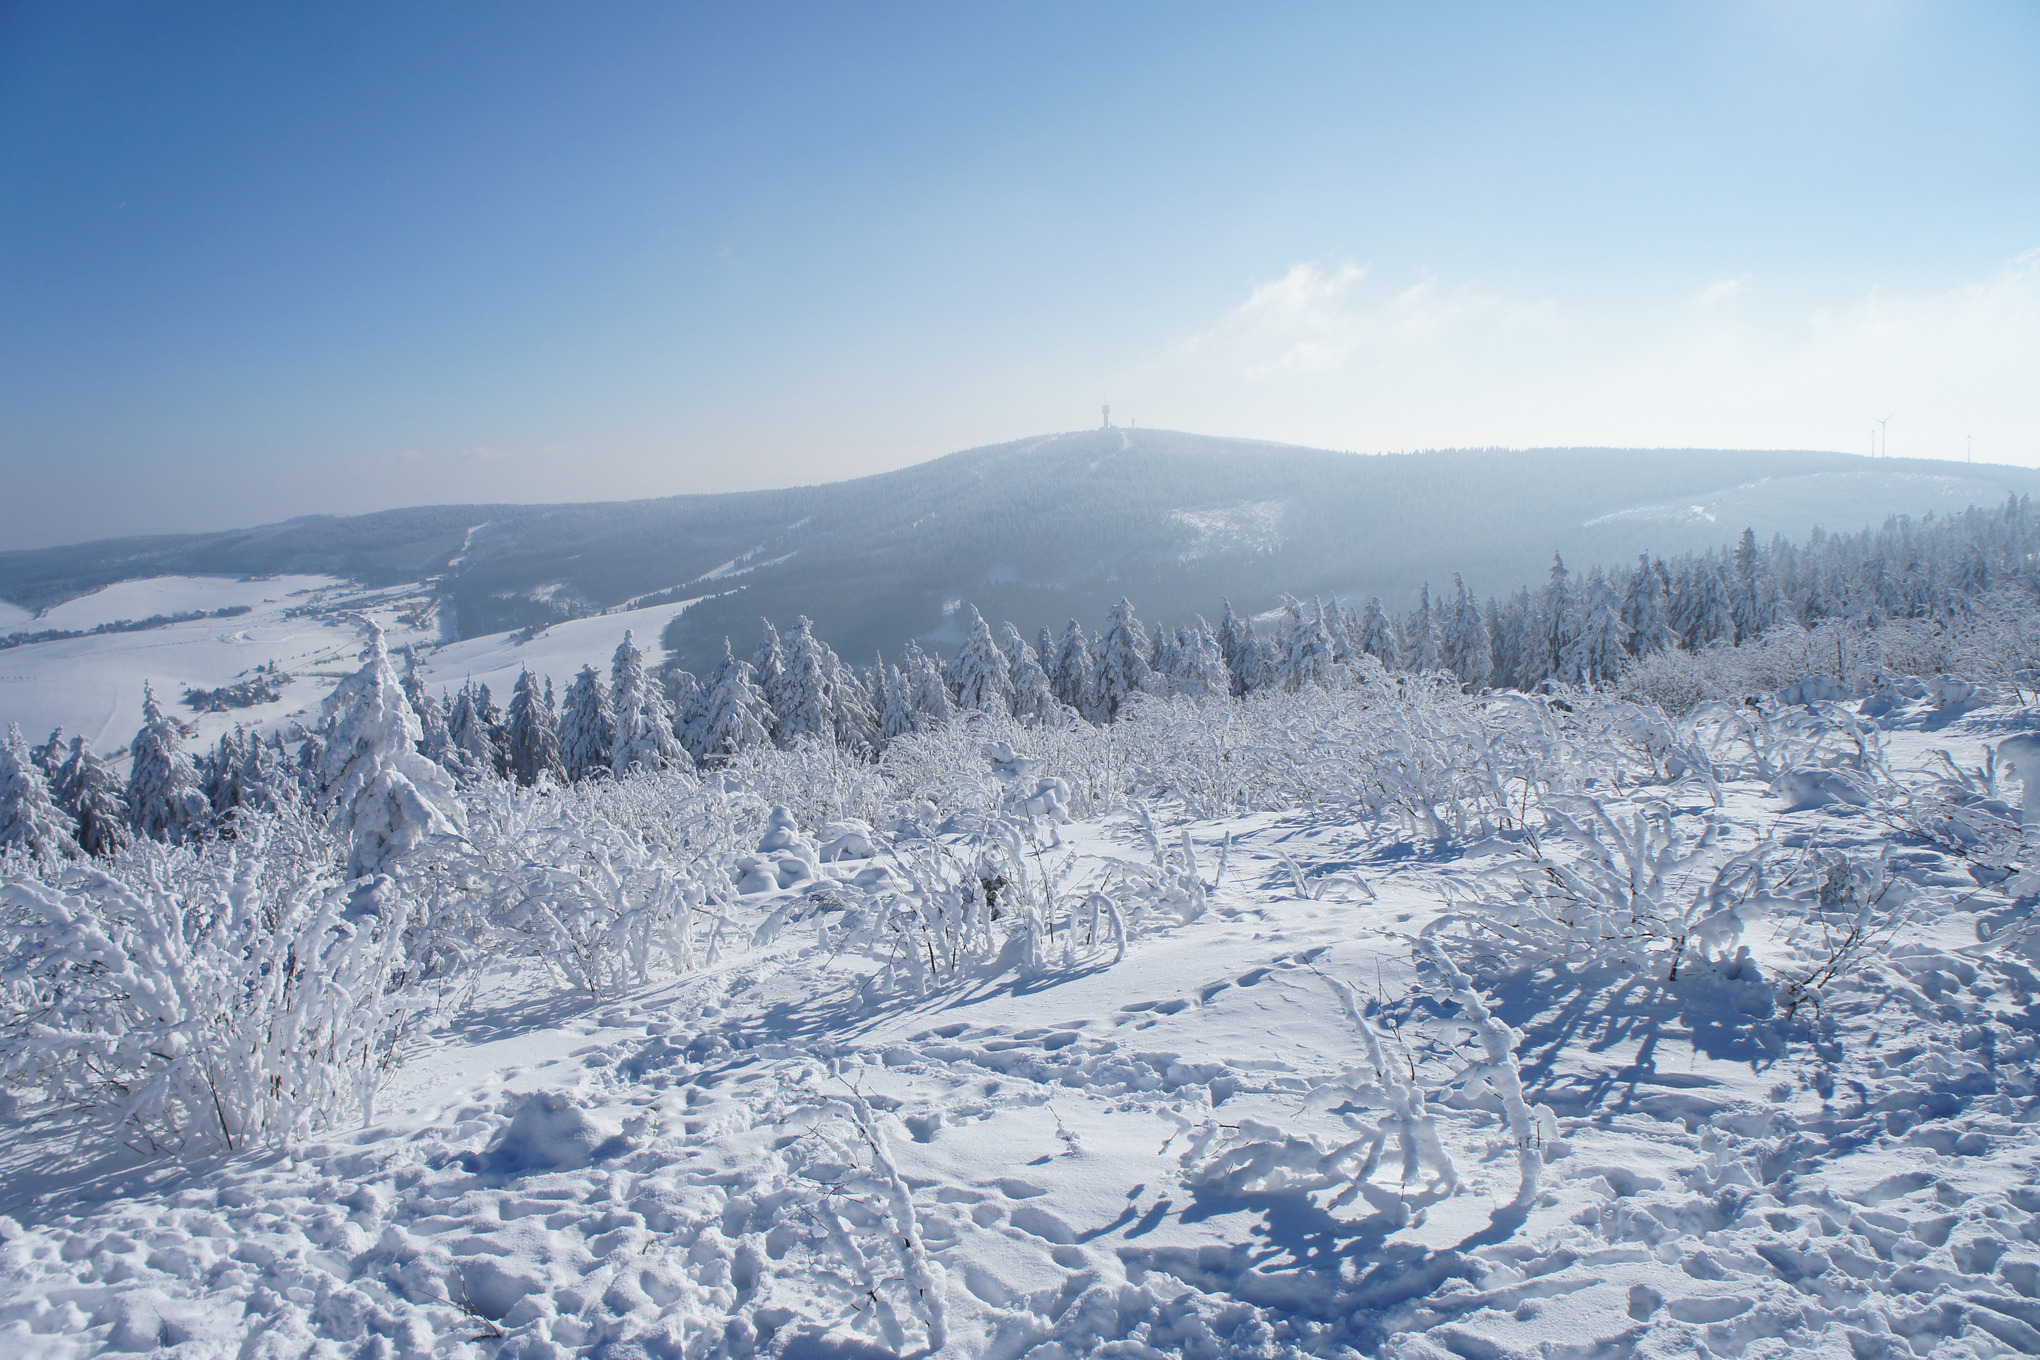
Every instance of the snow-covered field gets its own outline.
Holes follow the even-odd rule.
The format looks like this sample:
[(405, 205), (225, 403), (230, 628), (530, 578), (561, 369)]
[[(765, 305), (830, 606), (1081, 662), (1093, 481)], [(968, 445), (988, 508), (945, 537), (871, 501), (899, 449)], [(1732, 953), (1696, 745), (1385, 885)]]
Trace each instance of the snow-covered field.
[[(289, 576), (250, 581), (221, 577), (169, 577), (122, 583), (54, 607), (20, 629), (83, 631), (102, 623), (247, 605), (251, 612), (225, 619), (200, 619), (134, 632), (107, 633), (0, 649), (0, 724), (15, 722), (36, 742), (60, 725), (106, 756), (123, 749), (141, 724), (144, 684), (153, 684), (166, 709), (198, 732), (193, 744), (209, 745), (238, 722), (269, 729), (292, 717), (312, 718), (339, 677), (353, 670), (360, 643), (352, 612), (374, 617), (389, 631), (393, 645), (437, 643), (437, 626), (429, 620), (407, 625), (402, 616), (430, 603), (416, 586), (372, 591), (328, 576)], [(198, 714), (178, 702), (186, 688), (216, 688), (242, 679), (272, 661), (297, 678), (274, 703), (227, 713)]]
[(662, 654), (661, 638), (666, 625), (696, 600), (628, 610), (558, 623), (527, 639), (522, 632), (502, 633), (467, 639), (437, 648), (421, 658), (421, 667), (432, 686), (457, 690), (468, 678), (488, 685), (499, 703), (507, 701), (521, 672), (527, 669), (537, 675), (550, 677), (557, 691), (563, 694), (582, 665), (593, 665), (606, 676), (611, 658), (627, 629), (633, 633), (635, 644), (653, 659)]
[[(180, 1161), (123, 1151), (103, 1123), (51, 1115), (0, 1129), (0, 1353), (28, 1357), (124, 1350), (186, 1355), (1282, 1356), (1986, 1356), (2040, 1351), (2040, 1137), (2036, 1137), (2032, 884), (1894, 823), (1891, 797), (1852, 802), (1868, 779), (1845, 717), (1828, 754), (1788, 753), (1834, 780), (1771, 783), (1757, 767), (1786, 757), (1769, 732), (1704, 779), (1660, 748), (1612, 767), (1575, 731), (1524, 828), (1413, 838), (1409, 817), (1359, 815), (1330, 791), (1314, 807), (1195, 817), (1183, 801), (1128, 804), (1037, 836), (1020, 854), (1041, 889), (1046, 936), (951, 969), (917, 935), (868, 929), (872, 907), (941, 847), (965, 856), (984, 831), (919, 817), (817, 865), (818, 816), (787, 832), (741, 894), (695, 912), (685, 953), (695, 964), (593, 995), (563, 987), (541, 957), (505, 955), (401, 1049), (370, 1121), (275, 1147)], [(1657, 810), (1692, 855), (1647, 840), (1615, 877), (1700, 906), (1674, 978), (1660, 937), (1648, 968), (1619, 967), (1621, 921), (1588, 912), (1559, 954), (1546, 953), (1568, 895), (1528, 897), (1592, 857), (1552, 822), (1574, 749), (1573, 788), (1609, 816), (1603, 847)], [(2026, 710), (1910, 704), (1863, 738), (1892, 786), (1924, 797), (1940, 750), (1973, 769), (1998, 741), (2033, 728)], [(1483, 1067), (1482, 1028), (1419, 943), (1427, 932), (1480, 977), (1489, 1007), (1515, 1031), (1514, 1061)], [(1505, 1096), (1513, 1070), (1540, 1111), (1525, 1128)], [(1760, 840), (1772, 843), (1758, 880), (1733, 877)], [(526, 794), (523, 827), (552, 815)]]

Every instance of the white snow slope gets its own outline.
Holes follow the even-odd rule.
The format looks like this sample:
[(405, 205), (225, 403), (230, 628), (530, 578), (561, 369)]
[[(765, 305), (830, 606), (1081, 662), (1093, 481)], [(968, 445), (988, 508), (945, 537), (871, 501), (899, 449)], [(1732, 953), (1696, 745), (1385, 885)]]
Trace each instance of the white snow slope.
[[(248, 613), (225, 619), (202, 619), (139, 631), (100, 634), (0, 649), (0, 731), (12, 721), (37, 743), (60, 725), (108, 757), (123, 750), (140, 725), (144, 683), (153, 683), (166, 709), (187, 725), (193, 746), (208, 747), (238, 723), (269, 731), (295, 720), (314, 722), (325, 694), (354, 667), (361, 636), (351, 616), (365, 613), (384, 627), (392, 647), (415, 646), (430, 684), (454, 690), (469, 678), (488, 683), (498, 703), (507, 703), (522, 668), (550, 676), (561, 694), (584, 663), (605, 673), (626, 628), (634, 630), (639, 647), (656, 660), (664, 625), (695, 601), (625, 611), (559, 624), (527, 640), (521, 632), (477, 637), (441, 647), (429, 589), (421, 584), (372, 589), (329, 577), (293, 576), (252, 580), (224, 577), (168, 577), (119, 583), (10, 624), (0, 617), (0, 631), (88, 630), (101, 623), (247, 605)], [(201, 715), (179, 702), (186, 688), (214, 689), (244, 679), (272, 661), (295, 678), (273, 704)]]
[[(294, 1147), (183, 1165), (112, 1149), (103, 1129), (37, 1124), (0, 1132), (0, 1354), (49, 1358), (120, 1350), (180, 1356), (1025, 1356), (1766, 1357), (1986, 1356), (2040, 1351), (2040, 1146), (2032, 1072), (2037, 977), (2003, 941), (2028, 910), (1916, 841), (1893, 852), (1923, 906), (1904, 931), (1789, 1020), (1763, 978), (1807, 958), (1808, 943), (1755, 920), (1742, 965), (1691, 968), (1676, 982), (1548, 969), (1502, 987), (1489, 1003), (1518, 1031), (1524, 1081), (1558, 1116), (1532, 1203), (1516, 1211), (1517, 1151), (1494, 1101), (1450, 1097), (1458, 1012), (1412, 992), (1411, 938), (1442, 911), (1447, 884), (1514, 845), (1435, 851), (1304, 811), (1162, 826), (1191, 840), (1212, 893), (1202, 914), (1138, 924), (1122, 961), (1087, 932), (1026, 982), (1009, 969), (903, 996), (860, 985), (872, 965), (834, 947), (825, 882), (748, 897), (701, 971), (597, 1001), (566, 996), (533, 973), (499, 972), (460, 1017), (406, 1054), (372, 1124)], [(1424, 1087), (1459, 1188), (1414, 1215), (1395, 1207), (1418, 1189), (1390, 1149), (1348, 1184), (1378, 1113), (1309, 1096), (1367, 1059), (1327, 980), (1350, 985), (1387, 1039), (1388, 1067)], [(1762, 835), (1876, 854), (1890, 831), (1847, 807), (1790, 812), (1753, 781), (1723, 785), (1723, 857)], [(2027, 715), (1992, 708), (1890, 739), (1893, 766), (1920, 768), (1936, 746), (1969, 763)], [(1151, 852), (1123, 812), (1063, 830), (1078, 883)], [(1668, 795), (1663, 785), (1606, 793), (1613, 814)], [(805, 901), (812, 914), (754, 937), (767, 915)], [(1682, 818), (1712, 809), (1674, 793)]]

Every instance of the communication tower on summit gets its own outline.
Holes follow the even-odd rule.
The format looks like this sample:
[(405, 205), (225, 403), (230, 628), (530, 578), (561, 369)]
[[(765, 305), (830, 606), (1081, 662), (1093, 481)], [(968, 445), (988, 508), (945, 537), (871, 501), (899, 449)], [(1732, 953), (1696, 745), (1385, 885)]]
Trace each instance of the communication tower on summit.
[(1101, 406), (1102, 418), (1101, 428), (1111, 428), (1110, 413), (1110, 407), (1108, 403)]

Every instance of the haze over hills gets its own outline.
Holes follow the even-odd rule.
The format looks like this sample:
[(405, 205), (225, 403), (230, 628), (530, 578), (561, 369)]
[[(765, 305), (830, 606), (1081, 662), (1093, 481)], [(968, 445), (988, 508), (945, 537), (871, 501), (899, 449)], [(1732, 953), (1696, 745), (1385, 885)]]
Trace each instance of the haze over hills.
[(691, 666), (718, 654), (725, 633), (748, 649), (762, 615), (784, 622), (805, 613), (846, 659), (894, 651), (909, 637), (954, 641), (945, 611), (962, 598), (1031, 632), (1075, 616), (1092, 626), (1121, 594), (1159, 620), (1215, 611), (1227, 596), (1244, 612), (1269, 609), (1282, 593), (1371, 595), (1402, 609), (1423, 583), (1446, 589), (1455, 570), (1481, 595), (1541, 579), (1555, 549), (1576, 565), (1719, 546), (1750, 526), (1761, 537), (1859, 529), (1895, 514), (1943, 513), (2040, 491), (2040, 472), (2014, 468), (1797, 451), (1567, 449), (1450, 451), (1368, 456), (1158, 430), (1109, 429), (1043, 436), (958, 453), (895, 472), (826, 485), (769, 491), (576, 504), (426, 506), (344, 518), (317, 517), (238, 531), (125, 539), (0, 554), (0, 597), (32, 611), (117, 580), (171, 574), (332, 573), (374, 584), (435, 579), (448, 639), (554, 622), (621, 606), (695, 599), (662, 639)]

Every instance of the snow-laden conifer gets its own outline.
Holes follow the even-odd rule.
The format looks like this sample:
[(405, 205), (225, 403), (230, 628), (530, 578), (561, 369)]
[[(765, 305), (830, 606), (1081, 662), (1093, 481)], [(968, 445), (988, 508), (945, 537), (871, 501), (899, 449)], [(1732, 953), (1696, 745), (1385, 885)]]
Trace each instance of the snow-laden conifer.
[(1081, 625), (1072, 618), (1068, 623), (1052, 654), (1052, 662), (1046, 653), (1043, 658), (1056, 696), (1061, 703), (1089, 719), (1093, 718), (1096, 710), (1095, 661), (1089, 642)]
[(49, 784), (54, 787), (58, 774), (68, 755), (68, 739), (62, 725), (53, 729), (45, 743), (31, 747), (31, 756)]
[(1178, 632), (1179, 668), (1173, 684), (1174, 692), (1195, 698), (1228, 696), (1231, 692), (1232, 679), (1218, 639), (1202, 616), (1198, 616), (1193, 625)]
[(903, 736), (921, 730), (923, 718), (913, 705), (908, 683), (897, 666), (887, 666), (881, 656), (878, 663), (885, 675), (882, 687), (879, 726), (880, 741), (888, 744)]
[(1358, 654), (1372, 656), (1390, 671), (1401, 668), (1403, 661), (1403, 649), (1392, 624), (1379, 596), (1370, 598), (1360, 617), (1352, 644)]
[(1100, 638), (1095, 657), (1095, 703), (1099, 721), (1111, 722), (1138, 695), (1154, 693), (1156, 679), (1147, 659), (1151, 649), (1145, 629), (1137, 617), (1129, 600), (1122, 598), (1110, 609), (1106, 631)]
[(177, 724), (163, 713), (151, 686), (145, 685), (144, 723), (131, 744), (132, 764), (125, 797), (136, 832), (174, 845), (201, 838), (211, 823), (210, 806), (200, 786), (197, 771), (182, 747), (182, 734)]
[(953, 717), (955, 705), (947, 683), (936, 660), (921, 649), (916, 642), (910, 640), (905, 651), (902, 668), (912, 706), (922, 717), (924, 726), (939, 726)]
[(10, 723), (4, 741), (0, 741), (0, 854), (10, 850), (22, 851), (47, 866), (82, 855), (74, 834), (76, 827), (72, 817), (55, 801), (45, 774), (18, 727)]
[(542, 775), (561, 783), (566, 779), (556, 716), (553, 709), (549, 684), (542, 690), (534, 674), (525, 668), (520, 674), (506, 715), (512, 775), (521, 786), (534, 786)]
[(1277, 684), (1291, 692), (1328, 684), (1332, 678), (1337, 655), (1337, 647), (1322, 598), (1307, 606), (1292, 597), (1285, 596), (1283, 602), (1285, 616), (1275, 663)]
[(1489, 628), (1478, 604), (1466, 587), (1461, 576), (1454, 574), (1454, 599), (1443, 627), (1443, 663), (1465, 686), (1477, 690), (1488, 685), (1493, 669), (1493, 654)]
[(1639, 554), (1637, 569), (1628, 577), (1619, 611), (1623, 623), (1628, 632), (1630, 652), (1638, 656), (1648, 656), (1677, 645), (1678, 635), (1671, 623), (1669, 586), (1662, 563), (1653, 564), (1647, 554)]
[(1618, 599), (1604, 575), (1597, 568), (1590, 576), (1584, 592), (1581, 628), (1570, 643), (1561, 668), (1561, 677), (1571, 683), (1592, 685), (1610, 683), (1620, 678), (1622, 666), (1627, 656), (1628, 629), (1621, 617)]
[(634, 645), (632, 630), (627, 630), (612, 659), (610, 695), (615, 727), (610, 764), (612, 774), (619, 779), (633, 770), (654, 771), (691, 765), (691, 761), (674, 734), (672, 718), (661, 687), (654, 684), (644, 665), (642, 654)]
[(1421, 588), (1419, 606), (1410, 620), (1408, 635), (1409, 645), (1407, 663), (1412, 671), (1425, 674), (1447, 669), (1443, 633), (1439, 611), (1433, 609), (1427, 581)]
[(961, 709), (1010, 714), (1012, 707), (1011, 679), (1005, 656), (1000, 650), (987, 623), (973, 605), (966, 602), (960, 607), (965, 611), (966, 640), (948, 667), (949, 686)]
[(762, 637), (751, 663), (752, 680), (773, 716), (769, 728), (773, 740), (785, 746), (779, 727), (788, 698), (784, 690), (785, 656), (779, 633), (770, 619), (761, 619)]
[(389, 659), (381, 627), (365, 619), (368, 636), (360, 669), (339, 684), (323, 703), (329, 732), (320, 764), (323, 806), (347, 847), (347, 872), (356, 876), (382, 873), (432, 836), (463, 833), (465, 825), (452, 780), (443, 769), (417, 752), (421, 727)]
[(1034, 648), (1028, 644), (1016, 626), (1009, 622), (1003, 626), (1002, 637), (1012, 690), (1012, 709), (1014, 716), (1024, 722), (1041, 723), (1056, 718), (1061, 708), (1047, 674)]
[(82, 737), (72, 738), (70, 755), (60, 770), (53, 792), (76, 823), (76, 841), (85, 852), (97, 857), (111, 857), (131, 842), (130, 818), (121, 779), (110, 763), (92, 752)]
[(1236, 615), (1228, 598), (1224, 603), (1224, 611), (1217, 633), (1217, 641), (1229, 675), (1231, 692), (1236, 696), (1242, 696), (1257, 687), (1262, 677), (1255, 673), (1260, 669), (1261, 658), (1258, 638), (1252, 621)]
[(608, 688), (598, 671), (591, 665), (584, 665), (567, 691), (560, 720), (561, 758), (568, 780), (576, 781), (609, 774), (615, 744), (616, 726)]
[(688, 732), (689, 751), (704, 769), (723, 764), (736, 754), (770, 743), (771, 710), (753, 679), (750, 664), (735, 659), (725, 638), (725, 656), (708, 682), (706, 699), (698, 721)]
[(833, 703), (823, 645), (815, 638), (810, 620), (801, 615), (783, 644), (783, 667), (776, 696), (768, 690), (766, 697), (778, 718), (775, 740), (788, 749), (804, 741), (832, 741), (834, 733)]
[(839, 657), (825, 644), (820, 644), (830, 698), (835, 741), (839, 748), (861, 757), (873, 755), (879, 743), (879, 699), (875, 686)]

